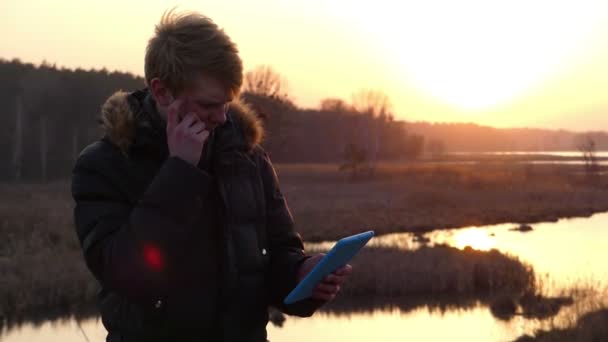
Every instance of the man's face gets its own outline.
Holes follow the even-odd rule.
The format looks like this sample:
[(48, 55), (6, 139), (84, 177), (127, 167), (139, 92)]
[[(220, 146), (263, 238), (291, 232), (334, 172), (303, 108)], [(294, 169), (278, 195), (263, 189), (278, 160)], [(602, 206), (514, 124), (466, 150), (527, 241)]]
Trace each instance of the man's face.
[(225, 123), (229, 104), (232, 99), (228, 91), (221, 83), (210, 77), (202, 75), (194, 81), (192, 85), (177, 96), (184, 99), (184, 103), (180, 112), (181, 115), (192, 112), (206, 125), (209, 131)]
[(162, 116), (166, 118), (167, 108), (177, 98), (182, 99), (183, 102), (179, 111), (180, 121), (186, 113), (193, 113), (204, 123), (209, 131), (221, 125), (226, 121), (226, 117), (229, 104), (232, 100), (230, 93), (222, 84), (213, 78), (202, 74), (174, 98), (169, 90), (162, 83), (158, 78), (153, 79), (149, 87), (156, 101), (157, 107)]

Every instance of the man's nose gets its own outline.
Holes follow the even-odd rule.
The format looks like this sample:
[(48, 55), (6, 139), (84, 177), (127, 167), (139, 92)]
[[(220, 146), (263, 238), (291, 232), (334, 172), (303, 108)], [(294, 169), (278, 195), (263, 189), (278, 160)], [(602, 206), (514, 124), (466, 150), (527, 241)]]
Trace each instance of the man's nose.
[(212, 121), (216, 126), (220, 126), (224, 124), (226, 122), (227, 118), (227, 108), (223, 106), (220, 107), (222, 108), (215, 109), (211, 117)]

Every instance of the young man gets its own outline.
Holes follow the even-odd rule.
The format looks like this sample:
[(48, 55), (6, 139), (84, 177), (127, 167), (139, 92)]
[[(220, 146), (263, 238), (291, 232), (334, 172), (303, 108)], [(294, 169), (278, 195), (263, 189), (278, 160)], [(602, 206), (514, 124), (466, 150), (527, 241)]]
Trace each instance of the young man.
[(309, 316), (324, 303), (334, 298), (352, 267), (347, 266), (335, 272), (318, 285), (312, 298), (286, 307), (282, 300), (320, 259), (322, 255), (306, 256), (270, 160), (260, 146), (263, 130), (255, 114), (237, 99), (242, 81), (242, 64), (235, 43), (209, 19), (197, 13), (177, 13), (170, 11), (163, 16), (147, 46), (145, 61), (146, 89), (131, 93), (117, 92), (103, 105), (101, 120), (106, 135), (82, 152), (73, 170), (72, 191), (76, 203), (75, 222), (87, 265), (101, 285), (99, 304), (103, 323), (108, 331), (107, 341), (266, 341), (267, 307), (272, 305), (289, 314)]

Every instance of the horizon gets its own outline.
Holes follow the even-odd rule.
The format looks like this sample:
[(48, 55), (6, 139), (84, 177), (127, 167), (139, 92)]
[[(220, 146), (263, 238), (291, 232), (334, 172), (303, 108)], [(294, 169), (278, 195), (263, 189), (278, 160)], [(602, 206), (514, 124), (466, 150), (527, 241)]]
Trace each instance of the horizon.
[[(489, 128), (505, 130), (534, 130), (557, 131), (561, 131), (567, 133), (582, 134), (586, 133), (593, 134), (608, 134), (608, 130), (581, 130), (561, 128), (549, 128), (525, 126), (501, 127), (478, 123), (470, 121), (441, 121), (409, 120), (406, 118), (395, 118), (408, 124), (420, 124), (443, 125), (448, 125), (452, 124), (459, 125), (475, 125), (482, 128)], [(3, 60), (9, 62), (16, 60), (24, 64), (32, 64), (36, 67), (39, 67), (43, 64), (56, 68), (58, 70), (63, 70), (74, 71), (80, 68), (87, 71), (100, 71), (104, 69), (109, 73), (119, 73), (130, 74), (136, 77), (143, 78), (143, 75), (134, 74), (128, 71), (120, 70), (113, 70), (105, 68), (106, 67), (85, 69), (80, 67), (70, 68), (50, 61), (44, 60), (40, 63), (37, 64), (29, 61), (24, 61), (17, 58), (5, 58), (0, 55), (0, 61)], [(294, 102), (301, 110), (320, 110), (319, 106), (307, 107)], [(141, 84), (143, 88), (145, 85)]]
[[(327, 4), (317, 1), (287, 5), (273, 0), (251, 3), (236, 0), (202, 6), (194, 1), (185, 1), (178, 9), (199, 11), (209, 16), (232, 37), (239, 47), (246, 71), (262, 64), (269, 65), (287, 79), (289, 96), (300, 107), (317, 108), (322, 98), (335, 97), (350, 102), (350, 95), (362, 88), (383, 90), (392, 99), (396, 119), (409, 122), (450, 123), (469, 123), (498, 128), (519, 128), (563, 130), (579, 133), (590, 131), (604, 132), (608, 127), (608, 100), (602, 93), (602, 85), (608, 84), (608, 15), (608, 5), (596, 0), (527, 3), (523, 0), (506, 3), (471, 0), (457, 2), (435, 0), (427, 4), (407, 4), (404, 12), (388, 1), (382, 6), (369, 6), (364, 2), (349, 3), (338, 1)], [(156, 4), (141, 6), (136, 3), (122, 4), (123, 12), (106, 3), (83, 4), (72, 0), (58, 2), (0, 3), (0, 30), (5, 38), (0, 44), (0, 57), (9, 60), (17, 58), (24, 62), (38, 65), (44, 60), (59, 67), (115, 70), (143, 76), (143, 57), (145, 45), (163, 11), (171, 6)]]

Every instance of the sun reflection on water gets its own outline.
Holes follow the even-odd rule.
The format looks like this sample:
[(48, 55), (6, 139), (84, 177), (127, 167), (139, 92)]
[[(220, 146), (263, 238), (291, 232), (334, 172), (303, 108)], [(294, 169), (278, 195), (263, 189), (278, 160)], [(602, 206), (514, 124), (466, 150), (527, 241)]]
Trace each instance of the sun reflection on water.
[(454, 233), (452, 245), (460, 249), (463, 249), (468, 246), (474, 249), (479, 250), (487, 251), (493, 249), (496, 245), (496, 241), (493, 237), (489, 235), (487, 230), (476, 228), (471, 228), (469, 229), (463, 229)]

